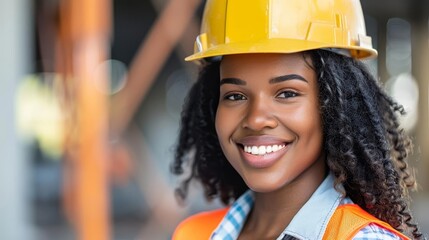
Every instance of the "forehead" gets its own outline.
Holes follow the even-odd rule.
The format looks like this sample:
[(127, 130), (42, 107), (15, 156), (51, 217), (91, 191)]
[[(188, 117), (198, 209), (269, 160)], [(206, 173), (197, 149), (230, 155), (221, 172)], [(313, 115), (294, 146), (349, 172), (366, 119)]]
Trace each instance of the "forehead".
[(220, 66), (220, 72), (221, 78), (228, 77), (238, 77), (242, 75), (247, 75), (252, 76), (256, 74), (259, 75), (269, 75), (269, 77), (289, 73), (296, 73), (307, 74), (314, 73), (314, 71), (311, 67), (311, 58), (302, 53), (286, 54), (275, 54), (263, 53), (261, 54), (241, 54), (224, 56)]

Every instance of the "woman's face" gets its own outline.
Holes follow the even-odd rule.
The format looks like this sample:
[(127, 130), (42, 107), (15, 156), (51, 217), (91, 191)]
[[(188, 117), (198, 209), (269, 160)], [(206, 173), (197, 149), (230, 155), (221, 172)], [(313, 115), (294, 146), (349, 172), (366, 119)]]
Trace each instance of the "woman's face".
[[(222, 149), (227, 159), (245, 181), (249, 188), (257, 192), (268, 192), (278, 190), (298, 180), (316, 175), (324, 174), (325, 168), (322, 150), (322, 127), (318, 99), (318, 88), (315, 72), (307, 64), (302, 53), (298, 54), (244, 54), (225, 56), (221, 62), (220, 71), (220, 97), (216, 117), (216, 129)], [(312, 62), (308, 57), (307, 62)]]

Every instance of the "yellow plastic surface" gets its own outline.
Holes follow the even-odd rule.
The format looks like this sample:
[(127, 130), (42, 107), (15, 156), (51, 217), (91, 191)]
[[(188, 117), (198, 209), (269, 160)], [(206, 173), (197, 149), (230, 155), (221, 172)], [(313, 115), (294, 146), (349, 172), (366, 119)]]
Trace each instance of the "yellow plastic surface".
[(207, 0), (200, 33), (196, 40), (193, 54), (184, 60), (191, 61), (206, 58), (232, 54), (255, 53), (290, 53), (322, 48), (332, 49), (355, 58), (377, 57), (377, 51), (372, 47), (371, 38), (366, 35), (365, 25), (361, 6), (359, 0), (232, 0)]

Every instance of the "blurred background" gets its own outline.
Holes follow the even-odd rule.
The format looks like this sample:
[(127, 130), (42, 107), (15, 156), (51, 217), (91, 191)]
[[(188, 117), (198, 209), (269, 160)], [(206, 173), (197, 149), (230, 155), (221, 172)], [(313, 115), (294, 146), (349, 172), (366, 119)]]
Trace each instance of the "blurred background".
[[(169, 239), (177, 223), (190, 214), (220, 206), (218, 202), (205, 203), (199, 185), (194, 183), (187, 201), (181, 207), (174, 198), (174, 190), (179, 180), (170, 174), (169, 169), (177, 136), (182, 102), (197, 73), (195, 64), (183, 62), (183, 58), (192, 52), (194, 39), (197, 34), (204, 1), (194, 0), (0, 0), (0, 234), (2, 240), (93, 239)], [(418, 191), (413, 193), (412, 206), (416, 220), (425, 234), (429, 229), (429, 0), (362, 0), (368, 32), (379, 52), (378, 59), (366, 62), (395, 99), (404, 105), (408, 115), (401, 119), (401, 124), (414, 140), (415, 151), (409, 160), (415, 171), (419, 184)]]

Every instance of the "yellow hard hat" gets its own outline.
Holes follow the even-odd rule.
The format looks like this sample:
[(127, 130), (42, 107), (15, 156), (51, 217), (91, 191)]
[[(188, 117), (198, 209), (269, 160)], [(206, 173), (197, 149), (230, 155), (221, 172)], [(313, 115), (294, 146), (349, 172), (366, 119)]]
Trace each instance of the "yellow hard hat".
[(359, 0), (207, 0), (202, 21), (201, 32), (195, 42), (193, 55), (187, 57), (185, 61), (190, 61), (232, 54), (253, 53), (291, 53), (314, 49), (326, 49), (344, 54), (359, 59), (377, 56), (377, 52), (372, 46), (371, 38), (367, 35), (362, 10)]

